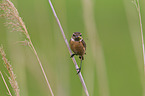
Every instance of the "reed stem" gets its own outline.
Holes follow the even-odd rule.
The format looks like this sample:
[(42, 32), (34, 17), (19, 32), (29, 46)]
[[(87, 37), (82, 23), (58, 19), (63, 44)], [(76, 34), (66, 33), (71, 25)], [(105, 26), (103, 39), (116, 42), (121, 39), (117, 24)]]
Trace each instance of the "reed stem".
[[(64, 33), (63, 29), (59, 20), (56, 13), (54, 8), (51, 2), (51, 0), (48, 0), (48, 1), (50, 5), (56, 20), (58, 24), (60, 29), (65, 42), (69, 51), (69, 52), (71, 56), (72, 52), (70, 48), (69, 44)], [(82, 76), (81, 71), (78, 75), (82, 84), (83, 88), (85, 92), (86, 96), (90, 96), (89, 95), (86, 85)], [(76, 61), (74, 57), (72, 59), (76, 69), (78, 69), (79, 68)]]

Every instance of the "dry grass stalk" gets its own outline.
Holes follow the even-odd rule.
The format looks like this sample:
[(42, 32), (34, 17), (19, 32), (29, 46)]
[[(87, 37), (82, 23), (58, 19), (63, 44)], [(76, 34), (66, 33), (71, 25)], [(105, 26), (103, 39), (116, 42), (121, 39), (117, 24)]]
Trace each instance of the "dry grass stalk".
[(2, 55), (2, 59), (3, 59), (5, 66), (6, 64), (6, 69), (8, 70), (10, 77), (8, 77), (11, 85), (16, 95), (16, 96), (20, 96), (19, 93), (20, 89), (19, 91), (18, 83), (17, 83), (15, 74), (14, 74), (12, 66), (11, 66), (9, 61), (7, 60), (6, 55), (4, 51), (2, 45), (0, 48), (0, 54)]
[(25, 45), (29, 45), (29, 46), (33, 51), (36, 56), (42, 71), (46, 81), (49, 89), (51, 93), (52, 96), (54, 96), (53, 92), (52, 91), (51, 87), (49, 83), (46, 75), (40, 60), (34, 47), (31, 40), (25, 25), (23, 21), (19, 15), (18, 11), (17, 10), (11, 1), (7, 0), (2, 0), (2, 3), (0, 3), (0, 10), (1, 8), (4, 12), (5, 13), (0, 16), (4, 16), (7, 20), (7, 23), (6, 24), (12, 28), (12, 31), (19, 31), (24, 33), (27, 39), (28, 40), (23, 41), (28, 44)]
[(2, 73), (1, 74), (1, 70), (0, 72), (1, 76), (7, 89), (9, 94), (8, 95), (12, 96), (12, 94), (11, 93), (5, 80)]
[[(69, 51), (70, 54), (72, 54), (72, 52), (70, 48), (69, 44), (64, 33), (63, 29), (59, 20), (53, 6), (51, 2), (51, 0), (48, 0), (48, 1), (50, 5), (56, 20), (58, 24), (62, 34), (65, 42)], [(86, 85), (82, 76), (81, 71), (78, 75), (83, 86), (86, 96), (90, 96), (89, 95)], [(76, 69), (77, 69), (79, 68), (76, 61), (74, 57), (72, 59)], [(79, 70), (77, 70), (77, 71), (78, 71)]]
[(139, 18), (140, 27), (142, 40), (142, 46), (143, 52), (144, 66), (144, 72), (145, 70), (145, 56), (144, 43), (143, 32), (142, 21), (141, 16), (140, 7), (139, 0), (134, 0), (133, 2), (137, 9)]
[(23, 32), (22, 27), (19, 21), (18, 23), (18, 20), (22, 18), (19, 17), (19, 14), (17, 10), (12, 3), (13, 2), (11, 2), (8, 0), (2, 0), (0, 4), (0, 9), (4, 11), (4, 12), (5, 13), (0, 15), (1, 17), (5, 17), (7, 20), (6, 25), (13, 30), (10, 31), (14, 32), (12, 31), (18, 31)]

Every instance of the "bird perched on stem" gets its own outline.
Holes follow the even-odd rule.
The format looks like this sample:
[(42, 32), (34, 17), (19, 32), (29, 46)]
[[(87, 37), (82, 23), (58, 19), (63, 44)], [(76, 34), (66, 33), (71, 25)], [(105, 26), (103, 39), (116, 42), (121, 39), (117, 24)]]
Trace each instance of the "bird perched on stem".
[(71, 50), (75, 53), (71, 55), (71, 59), (74, 55), (79, 55), (80, 60), (81, 58), (80, 68), (76, 70), (78, 70), (77, 74), (80, 73), (82, 64), (82, 60), (84, 60), (84, 56), (83, 58), (84, 54), (87, 54), (85, 52), (86, 48), (86, 44), (83, 39), (82, 36), (83, 35), (79, 32), (74, 32), (70, 40), (70, 44)]

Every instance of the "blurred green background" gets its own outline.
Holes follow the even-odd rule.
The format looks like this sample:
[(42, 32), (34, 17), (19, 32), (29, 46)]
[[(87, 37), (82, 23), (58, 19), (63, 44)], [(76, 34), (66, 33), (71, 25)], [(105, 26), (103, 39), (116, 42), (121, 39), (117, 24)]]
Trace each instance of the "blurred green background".
[[(142, 50), (140, 30), (139, 22), (138, 13), (135, 6), (132, 2), (134, 0), (51, 0), (54, 6), (57, 14), (63, 27), (66, 36), (69, 41), (73, 32), (82, 32), (84, 40), (87, 44), (87, 48), (86, 52), (85, 59), (82, 66), (82, 73), (89, 92), (90, 96), (145, 96), (144, 75), (144, 71)], [(30, 36), (42, 63), (55, 96), (86, 96), (78, 76), (77, 77), (75, 67), (70, 57), (70, 55), (64, 41), (57, 23), (54, 17), (51, 9), (49, 4), (47, 0), (13, 0), (13, 2), (26, 25)], [(23, 46), (21, 43), (17, 43), (18, 41), (22, 41), (26, 39), (23, 33), (17, 32), (8, 32), (12, 29), (8, 29), (4, 24), (6, 19), (0, 18), (0, 44), (3, 44), (4, 49), (16, 75), (19, 86), (21, 96), (51, 96), (43, 75), (37, 60), (31, 49), (27, 46)], [(0, 70), (3, 74), (12, 93), (13, 93), (12, 89), (9, 84), (7, 76), (8, 72), (4, 66), (2, 59), (0, 59)], [(145, 1), (140, 0), (141, 14), (142, 18), (143, 30), (145, 30)], [(0, 76), (0, 96), (7, 96), (7, 90)], [(79, 65), (80, 61), (76, 55), (76, 59)]]

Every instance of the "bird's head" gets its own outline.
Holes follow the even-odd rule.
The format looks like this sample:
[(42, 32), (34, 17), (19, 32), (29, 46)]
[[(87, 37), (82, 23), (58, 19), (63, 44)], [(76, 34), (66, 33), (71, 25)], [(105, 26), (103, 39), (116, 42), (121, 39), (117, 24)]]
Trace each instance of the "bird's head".
[(75, 41), (80, 41), (84, 38), (82, 38), (82, 34), (79, 32), (74, 32), (71, 39), (73, 39)]

